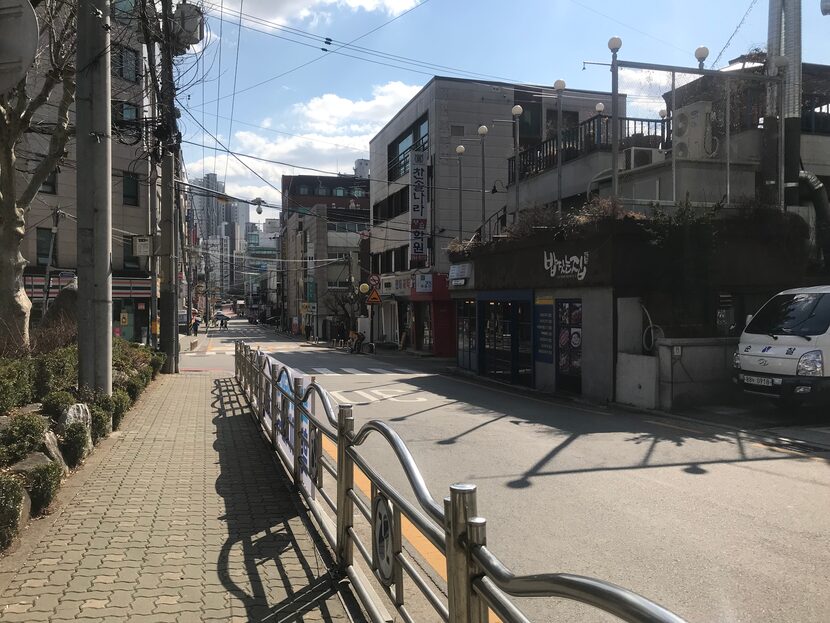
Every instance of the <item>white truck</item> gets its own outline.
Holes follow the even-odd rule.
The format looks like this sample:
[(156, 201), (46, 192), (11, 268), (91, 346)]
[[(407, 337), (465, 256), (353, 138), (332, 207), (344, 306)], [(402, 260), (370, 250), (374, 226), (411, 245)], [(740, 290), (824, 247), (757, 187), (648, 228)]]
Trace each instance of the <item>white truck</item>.
[(753, 316), (749, 317), (733, 361), (735, 383), (745, 391), (773, 398), (782, 406), (791, 406), (806, 403), (824, 402), (830, 399), (830, 306), (830, 285), (786, 290), (774, 296)]

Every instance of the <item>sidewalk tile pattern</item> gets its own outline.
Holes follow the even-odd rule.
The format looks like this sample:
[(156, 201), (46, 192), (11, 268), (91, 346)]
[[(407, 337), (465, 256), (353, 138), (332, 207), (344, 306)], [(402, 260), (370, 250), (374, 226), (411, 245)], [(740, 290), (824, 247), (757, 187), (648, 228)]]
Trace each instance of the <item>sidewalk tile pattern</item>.
[(346, 613), (336, 591), (344, 589), (329, 576), (330, 560), (301, 518), (284, 473), (275, 466), (232, 379), (225, 373), (201, 373), (162, 377), (147, 390), (97, 464), (83, 468), (95, 470), (74, 498), (44, 520), (53, 523), (47, 536), (33, 548), (0, 597), (0, 621), (133, 621), (346, 621)]

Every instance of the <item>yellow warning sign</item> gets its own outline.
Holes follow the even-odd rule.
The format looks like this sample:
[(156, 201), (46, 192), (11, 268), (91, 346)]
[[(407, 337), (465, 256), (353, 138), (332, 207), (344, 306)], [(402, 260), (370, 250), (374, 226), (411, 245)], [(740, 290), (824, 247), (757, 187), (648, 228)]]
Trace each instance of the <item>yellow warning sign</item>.
[(371, 305), (380, 304), (382, 301), (377, 289), (373, 288), (369, 295), (368, 295), (366, 303)]

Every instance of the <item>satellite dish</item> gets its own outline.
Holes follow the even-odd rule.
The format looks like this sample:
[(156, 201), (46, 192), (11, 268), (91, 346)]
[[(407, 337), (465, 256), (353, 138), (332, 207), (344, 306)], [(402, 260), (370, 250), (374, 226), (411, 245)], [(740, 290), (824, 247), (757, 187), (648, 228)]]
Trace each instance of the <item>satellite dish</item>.
[(29, 0), (0, 0), (0, 94), (5, 94), (17, 85), (20, 80), (26, 75), (34, 60), (37, 52), (39, 32), (36, 14)]

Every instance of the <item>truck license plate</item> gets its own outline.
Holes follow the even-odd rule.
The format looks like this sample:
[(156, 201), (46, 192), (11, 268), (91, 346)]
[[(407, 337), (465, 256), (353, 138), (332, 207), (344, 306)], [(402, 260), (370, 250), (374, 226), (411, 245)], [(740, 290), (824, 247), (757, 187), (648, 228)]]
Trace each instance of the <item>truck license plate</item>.
[(745, 383), (753, 385), (769, 387), (773, 386), (773, 378), (760, 377), (745, 375), (744, 380)]

